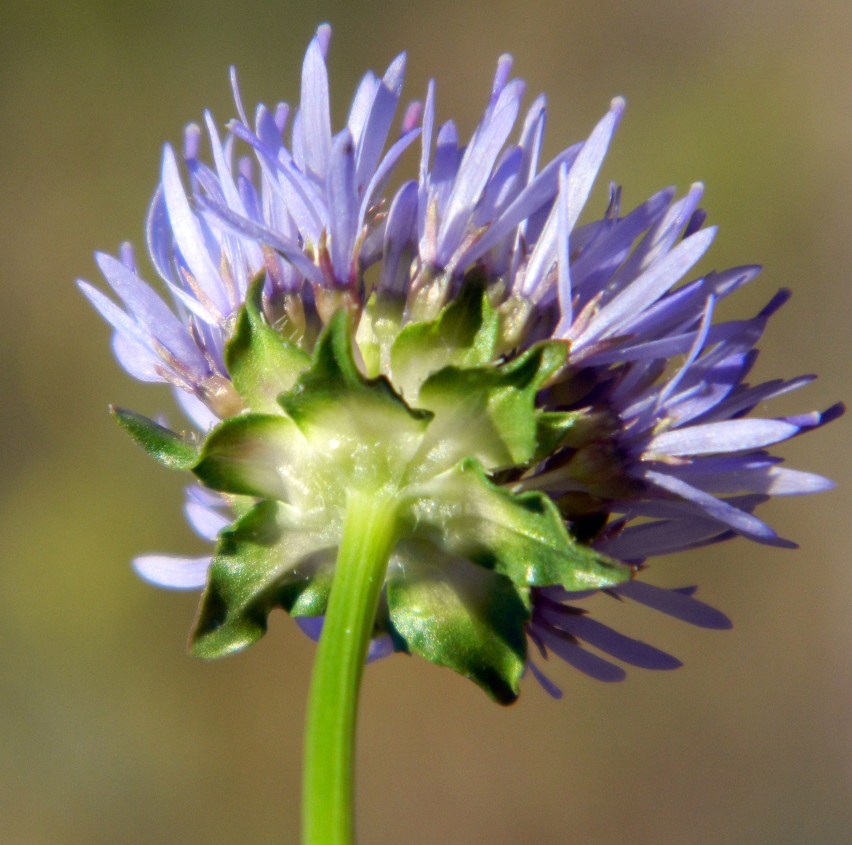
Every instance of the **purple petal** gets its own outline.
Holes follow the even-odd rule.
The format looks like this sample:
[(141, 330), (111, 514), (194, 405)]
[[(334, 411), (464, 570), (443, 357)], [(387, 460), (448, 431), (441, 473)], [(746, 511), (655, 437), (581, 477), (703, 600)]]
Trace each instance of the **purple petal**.
[(431, 146), (434, 127), (435, 106), (434, 101), (434, 80), (430, 80), (427, 87), (427, 93), (424, 106), (422, 129), (421, 155), (419, 173), (419, 184), (425, 188), (428, 182)]
[[(787, 381), (776, 379), (754, 387), (744, 387), (740, 385), (737, 390), (731, 392), (726, 400), (715, 403), (711, 410), (706, 411), (702, 419), (706, 421), (717, 420), (725, 420), (746, 413), (760, 403), (773, 399), (799, 389), (815, 381), (815, 375), (805, 375)], [(745, 375), (747, 361), (742, 368), (742, 372), (733, 374), (737, 382)]]
[(703, 194), (704, 186), (700, 182), (692, 185), (686, 196), (671, 205), (666, 213), (636, 248), (619, 272), (618, 281), (623, 284), (630, 284), (631, 280), (642, 274), (670, 251), (680, 236)]
[(715, 418), (728, 419), (731, 414), (718, 414), (713, 410), (723, 407), (726, 399), (751, 365), (751, 353), (733, 355), (716, 366), (706, 367), (701, 360), (683, 380), (680, 393), (665, 404), (665, 414), (671, 421), (673, 427), (683, 428), (690, 424), (709, 422)]
[(584, 301), (590, 299), (602, 289), (625, 259), (637, 238), (650, 227), (657, 223), (670, 204), (674, 195), (674, 189), (666, 189), (656, 194), (622, 218), (615, 221), (613, 226), (595, 242), (586, 248), (575, 260), (572, 271), (576, 284), (584, 290)]
[(579, 345), (586, 345), (596, 339), (615, 332), (626, 322), (655, 302), (681, 279), (703, 255), (709, 247), (716, 233), (716, 228), (709, 228), (694, 235), (681, 243), (657, 262), (606, 305), (593, 320), (588, 331), (581, 336), (572, 338)]
[(563, 695), (562, 690), (551, 681), (537, 666), (532, 659), (528, 658), (526, 664), (532, 675), (548, 695), (557, 700), (561, 699)]
[(730, 619), (719, 611), (681, 591), (661, 588), (638, 580), (634, 580), (618, 586), (614, 592), (646, 606), (698, 627), (714, 629), (730, 629), (732, 625)]
[(184, 505), (184, 511), (188, 522), (200, 537), (211, 542), (215, 541), (220, 531), (232, 521), (215, 509), (190, 498)]
[(662, 337), (695, 319), (706, 301), (707, 296), (712, 294), (719, 300), (754, 279), (762, 271), (759, 266), (736, 267), (719, 273), (713, 272), (705, 277), (669, 293), (630, 324), (630, 331), (640, 336), (644, 335)]
[(517, 118), (523, 85), (519, 80), (514, 80), (501, 90), (489, 121), (480, 125), (466, 151), (459, 167), (458, 174), (439, 230), (437, 260), (440, 266), (445, 266), (460, 244), (469, 219), (491, 173), (498, 155), (502, 149)]
[(477, 228), (487, 225), (508, 203), (512, 199), (517, 187), (520, 167), (523, 159), (523, 151), (518, 147), (509, 149), (508, 155), (503, 156), (499, 165), (493, 176), (486, 185), (481, 198), (473, 213), (472, 225)]
[(781, 418), (783, 421), (795, 426), (800, 430), (798, 433), (802, 433), (819, 428), (842, 417), (845, 413), (846, 407), (844, 403), (840, 402), (831, 406), (824, 412), (815, 411), (804, 414), (792, 416), (788, 416)]
[(211, 209), (221, 220), (240, 234), (255, 238), (276, 250), (308, 279), (321, 285), (324, 280), (321, 272), (303, 253), (296, 243), (290, 242), (265, 226), (240, 216), (211, 200), (204, 198), (203, 203)]
[(554, 332), (554, 337), (564, 337), (568, 332), (573, 322), (573, 296), (570, 267), (570, 233), (573, 227), (572, 220), (573, 213), (571, 208), (572, 196), (568, 186), (568, 167), (564, 165), (560, 170), (560, 189), (556, 204), (557, 212), (557, 264), (558, 274), (557, 278), (560, 319)]
[(509, 54), (502, 54), (498, 59), (495, 75), (492, 85), (491, 98), (491, 105), (495, 102), (504, 89), (509, 77), (513, 63), (513, 57)]
[(406, 108), (400, 126), (400, 130), (402, 134), (406, 134), (420, 125), (423, 114), (423, 103), (420, 101), (412, 101)]
[(585, 143), (571, 166), (568, 187), (567, 205), (570, 211), (567, 224), (568, 232), (572, 231), (585, 205), (606, 153), (613, 134), (623, 114), (626, 104), (622, 98), (615, 98), (612, 102), (608, 113), (597, 125)]
[(358, 205), (355, 181), (355, 152), (352, 137), (347, 129), (334, 138), (328, 169), (327, 188), (329, 203), (329, 230), (331, 237), (331, 259), (336, 282), (343, 285), (351, 284), (352, 254), (358, 226)]
[(697, 208), (692, 214), (689, 219), (684, 230), (682, 237), (687, 238), (699, 230), (703, 226), (707, 216), (707, 211), (701, 208)]
[(547, 626), (533, 626), (534, 631), (547, 648), (570, 665), (593, 678), (605, 682), (617, 682), (622, 680), (627, 676), (624, 669), (582, 648), (574, 642), (550, 631)]
[(678, 469), (679, 476), (700, 489), (715, 493), (734, 493), (746, 490), (757, 493), (775, 496), (800, 495), (829, 491), (837, 485), (831, 480), (816, 474), (780, 467), (768, 460), (752, 462), (744, 461), (742, 457), (736, 456), (729, 458), (706, 458)]
[(210, 138), (213, 157), (219, 184), (225, 201), (235, 212), (245, 215), (245, 209), (233, 178), (232, 172), (224, 152), (215, 123), (209, 110), (205, 112), (205, 120)]
[[(560, 237), (559, 214), (559, 198), (550, 211), (530, 256), (525, 269), (520, 292), (522, 296), (534, 302), (538, 302), (545, 296), (547, 291), (544, 283), (548, 278), (549, 271), (557, 261), (557, 243)], [(564, 163), (562, 169), (566, 169)]]
[(112, 348), (119, 363), (130, 375), (142, 381), (149, 382), (161, 382), (166, 381), (165, 373), (166, 369), (160, 358), (144, 346), (138, 343), (130, 336), (117, 332), (112, 339)]
[(190, 293), (170, 281), (166, 281), (166, 285), (173, 296), (177, 300), (178, 304), (183, 306), (187, 311), (205, 323), (209, 326), (214, 327), (218, 330), (222, 324), (221, 317), (211, 312), (212, 311)]
[(395, 651), (392, 638), (387, 634), (371, 639), (368, 649), (367, 658), (367, 663), (392, 655)]
[(546, 98), (540, 94), (533, 103), (528, 112), (522, 130), (519, 145), (524, 152), (524, 163), (522, 167), (522, 172), (525, 178), (525, 184), (529, 183), (534, 177), (537, 170), (543, 136), (544, 125), (546, 117)]
[(289, 112), (289, 107), (282, 103), (273, 115), (263, 104), (257, 107), (255, 122), (257, 136), (265, 148), (275, 160), (283, 150), (282, 137), (282, 127), (286, 122)]
[(324, 198), (318, 187), (300, 170), (296, 159), (291, 160), (282, 146), (277, 150), (268, 148), (258, 137), (245, 127), (239, 124), (231, 124), (231, 131), (234, 135), (244, 141), (255, 149), (258, 161), (263, 172), (265, 185), (275, 192), (281, 201), (281, 216), (282, 221), (291, 216), (296, 221), (301, 232), (312, 243), (318, 242), (327, 214)]
[(132, 319), (99, 291), (80, 279), (77, 284), (96, 309), (115, 330), (112, 343), (114, 351), (122, 367), (135, 378), (149, 382), (165, 382), (164, 372), (165, 368), (163, 360), (154, 350), (151, 337)]
[(309, 46), (304, 59), (302, 71), (302, 83), (299, 116), (305, 164), (309, 172), (319, 179), (324, 181), (332, 143), (329, 100), (328, 77), (323, 52), (323, 40), (318, 33)]
[(133, 566), (135, 570), (144, 580), (161, 587), (176, 589), (200, 589), (204, 587), (206, 582), (207, 571), (211, 563), (211, 556), (195, 558), (177, 557), (161, 555), (144, 555), (133, 559)]
[(363, 195), (358, 216), (359, 226), (363, 225), (365, 218), (373, 202), (373, 198), (390, 174), (397, 161), (403, 153), (420, 134), (420, 128), (414, 128), (393, 144), (384, 157), (373, 175)]
[(293, 617), (300, 629), (314, 642), (318, 642), (324, 623), (324, 616), (317, 616), (315, 617)]
[(454, 121), (447, 121), (439, 129), (436, 141), (435, 158), (433, 167), (428, 176), (430, 202), (435, 201), (442, 212), (456, 179), (461, 158), (461, 151), (458, 144), (458, 134)]
[(359, 141), (368, 117), (376, 92), (379, 83), (373, 71), (368, 71), (364, 76), (359, 84), (351, 105), (347, 125), (356, 143)]
[(767, 525), (755, 517), (719, 499), (696, 488), (684, 481), (666, 473), (645, 470), (642, 475), (645, 480), (658, 487), (695, 504), (711, 517), (734, 528), (737, 532), (762, 543), (789, 548), (796, 546), (781, 538)]
[(646, 643), (626, 636), (584, 614), (559, 612), (563, 609), (545, 605), (539, 611), (542, 617), (550, 624), (580, 639), (611, 656), (636, 667), (657, 670), (669, 670), (677, 668), (683, 664), (678, 659)]
[(666, 383), (657, 400), (657, 405), (661, 407), (674, 392), (695, 361), (705, 344), (710, 328), (716, 298), (711, 294), (707, 299), (702, 320), (690, 349), (684, 361), (673, 377)]
[(513, 201), (497, 220), (488, 229), (479, 240), (475, 241), (458, 262), (458, 266), (465, 267), (483, 255), (534, 213), (547, 205), (557, 193), (559, 170), (563, 163), (571, 165), (583, 145), (577, 144), (564, 151), (546, 166), (541, 172)]
[(185, 494), (188, 499), (210, 508), (228, 509), (228, 504), (221, 494), (195, 484), (185, 488)]
[(200, 226), (199, 222), (191, 210), (181, 183), (173, 150), (166, 144), (163, 157), (162, 178), (163, 194), (175, 242), (194, 279), (223, 317), (230, 312), (230, 305), (217, 270), (210, 258)]
[(205, 372), (207, 368), (206, 362), (184, 326), (149, 286), (112, 256), (99, 252), (96, 256), (97, 263), (108, 283), (121, 298), (138, 322), (161, 344), (185, 366), (197, 372)]
[(149, 351), (152, 351), (152, 339), (150, 333), (142, 327), (100, 291), (84, 280), (78, 280), (77, 285), (104, 319), (120, 334), (124, 335)]
[[(698, 519), (712, 519), (706, 516), (697, 515), (693, 504), (689, 501), (669, 498), (663, 499), (652, 499), (648, 498), (613, 502), (611, 506), (614, 513), (620, 513), (631, 519), (638, 517), (649, 517), (655, 519), (673, 519), (687, 521)], [(728, 504), (741, 510), (751, 513), (760, 505), (764, 504), (769, 500), (768, 496), (756, 494), (748, 494), (726, 498)]]
[(156, 270), (165, 281), (173, 279), (171, 267), (172, 233), (162, 188), (162, 185), (158, 185), (150, 204), (146, 220), (146, 235), (148, 250)]
[(722, 535), (727, 535), (731, 532), (717, 521), (708, 518), (704, 519), (692, 514), (688, 518), (657, 520), (628, 526), (614, 537), (597, 541), (595, 545), (599, 551), (624, 562), (639, 562), (651, 557), (660, 556), (711, 544)]
[(121, 262), (130, 272), (138, 276), (135, 255), (135, 251), (133, 245), (129, 242), (123, 242), (120, 247), (119, 253)]
[(327, 23), (319, 25), (316, 32), (316, 39), (321, 51), (323, 58), (327, 58), (332, 31), (331, 25)]
[(406, 57), (403, 52), (392, 62), (376, 91), (363, 132), (360, 137), (352, 132), (357, 141), (357, 184), (362, 190), (374, 172), (379, 161), (396, 111), (404, 79)]
[(403, 185), (395, 196), (388, 213), (387, 223), (384, 234), (384, 244), (380, 286), (384, 290), (392, 291), (401, 295), (405, 293), (409, 268), (403, 258), (409, 245), (415, 243), (418, 205), (418, 186), (416, 181), (412, 180)]
[(750, 419), (746, 420), (732, 420), (690, 426), (661, 433), (654, 437), (646, 453), (647, 459), (653, 459), (657, 456), (688, 456), (740, 451), (759, 448), (786, 440), (798, 433), (799, 425), (777, 420)]

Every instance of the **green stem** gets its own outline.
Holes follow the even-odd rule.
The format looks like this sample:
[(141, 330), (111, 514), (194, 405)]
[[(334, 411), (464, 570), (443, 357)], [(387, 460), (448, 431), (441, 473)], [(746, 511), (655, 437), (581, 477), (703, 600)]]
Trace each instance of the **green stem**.
[(354, 742), (359, 688), (389, 557), (396, 539), (396, 512), (387, 497), (350, 492), (334, 577), (323, 628), (315, 659), (307, 712), (303, 788), (303, 845), (351, 845), (354, 841)]

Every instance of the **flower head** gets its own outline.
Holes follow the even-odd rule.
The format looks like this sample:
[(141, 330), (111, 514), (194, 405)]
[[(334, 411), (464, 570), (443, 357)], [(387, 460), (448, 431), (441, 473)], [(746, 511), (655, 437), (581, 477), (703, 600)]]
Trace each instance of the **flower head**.
[[(782, 467), (766, 448), (832, 420), (843, 408), (795, 417), (747, 417), (758, 404), (806, 384), (810, 378), (747, 384), (767, 320), (788, 296), (782, 291), (753, 319), (713, 323), (715, 304), (757, 277), (758, 267), (695, 273), (716, 232), (704, 226), (700, 184), (680, 198), (666, 189), (625, 214), (617, 187), (602, 218), (579, 224), (625, 102), (617, 98), (587, 139), (540, 164), (546, 102), (539, 96), (521, 119), (524, 83), (511, 77), (511, 58), (501, 57), (482, 119), (465, 145), (451, 121), (437, 126), (435, 88), (398, 115), (406, 57), (396, 57), (382, 77), (367, 73), (356, 90), (345, 128), (332, 134), (326, 64), (330, 30), (323, 25), (305, 53), (299, 109), (259, 106), (250, 122), (232, 75), (237, 114), (223, 137), (210, 114), (204, 115), (212, 163), (201, 160), (202, 129), (188, 127), (183, 154), (188, 191), (174, 149), (165, 147), (160, 181), (148, 217), (148, 249), (170, 303), (141, 278), (129, 247), (97, 261), (120, 306), (83, 281), (83, 291), (114, 328), (114, 353), (131, 376), (170, 383), (197, 432), (183, 436), (127, 411), (116, 412), (122, 427), (165, 465), (192, 470), (202, 485), (188, 489), (186, 515), (200, 536), (217, 543), (215, 555), (194, 560), (144, 555), (135, 564), (144, 578), (170, 588), (206, 588), (192, 641), (196, 653), (211, 657), (238, 649), (262, 636), (270, 609), (283, 606), (314, 637), (320, 629), (353, 496), (380, 502), (390, 516), (389, 560), (375, 627), (373, 654), (410, 650), (470, 677), (501, 701), (512, 700), (525, 667), (552, 688), (527, 652), (553, 653), (597, 678), (616, 680), (624, 671), (583, 647), (584, 643), (628, 664), (665, 670), (678, 660), (596, 622), (581, 609), (585, 596), (600, 589), (705, 627), (726, 627), (727, 618), (683, 592), (657, 589), (635, 578), (649, 558), (739, 537), (790, 546), (752, 512), (767, 497), (829, 489), (827, 479)], [(419, 164), (411, 179), (388, 191), (402, 154), (419, 143)]]

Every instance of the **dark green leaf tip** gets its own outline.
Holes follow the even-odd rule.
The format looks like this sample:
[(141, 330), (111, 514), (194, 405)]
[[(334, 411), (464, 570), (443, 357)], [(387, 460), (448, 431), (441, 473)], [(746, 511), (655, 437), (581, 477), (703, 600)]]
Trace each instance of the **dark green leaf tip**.
[(288, 515), (287, 509), (274, 502), (262, 501), (222, 532), (190, 638), (190, 652), (195, 656), (212, 659), (242, 650), (261, 638), (267, 630), (267, 616), (277, 606), (294, 615), (321, 615), (325, 610), (333, 572), (334, 548), (322, 534), (305, 530)]
[(119, 425), (129, 434), (131, 438), (159, 463), (171, 469), (184, 470), (192, 468), (198, 460), (198, 446), (193, 440), (176, 433), (148, 418), (132, 411), (110, 406), (110, 411)]

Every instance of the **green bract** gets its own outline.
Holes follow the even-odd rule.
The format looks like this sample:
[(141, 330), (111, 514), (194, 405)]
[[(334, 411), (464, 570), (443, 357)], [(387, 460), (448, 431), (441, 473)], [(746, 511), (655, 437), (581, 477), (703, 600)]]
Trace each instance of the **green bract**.
[(292, 326), (272, 327), (262, 312), (260, 281), (254, 285), (238, 317), (225, 357), (234, 386), (247, 410), (219, 423), (200, 445), (133, 413), (117, 411), (117, 420), (143, 448), (168, 467), (191, 469), (205, 486), (240, 499), (240, 517), (221, 534), (190, 644), (194, 654), (214, 658), (242, 648), (264, 635), (269, 611), (278, 606), (297, 617), (325, 614), (349, 501), (385, 502), (391, 549), (375, 634), (389, 633), (398, 649), (416, 653), (469, 677), (502, 703), (514, 700), (526, 661), (525, 631), (532, 588), (557, 585), (574, 591), (611, 586), (630, 577), (628, 568), (575, 541), (552, 500), (537, 492), (516, 493), (498, 481), (518, 476), (550, 454), (570, 433), (575, 416), (537, 409), (536, 396), (565, 363), (564, 344), (543, 342), (514, 357), (506, 354), (501, 322), (481, 283), (473, 280), (432, 320), (402, 324), (402, 308), (392, 300), (370, 299), (354, 335), (348, 310), (336, 310), (309, 352), (293, 339)]

